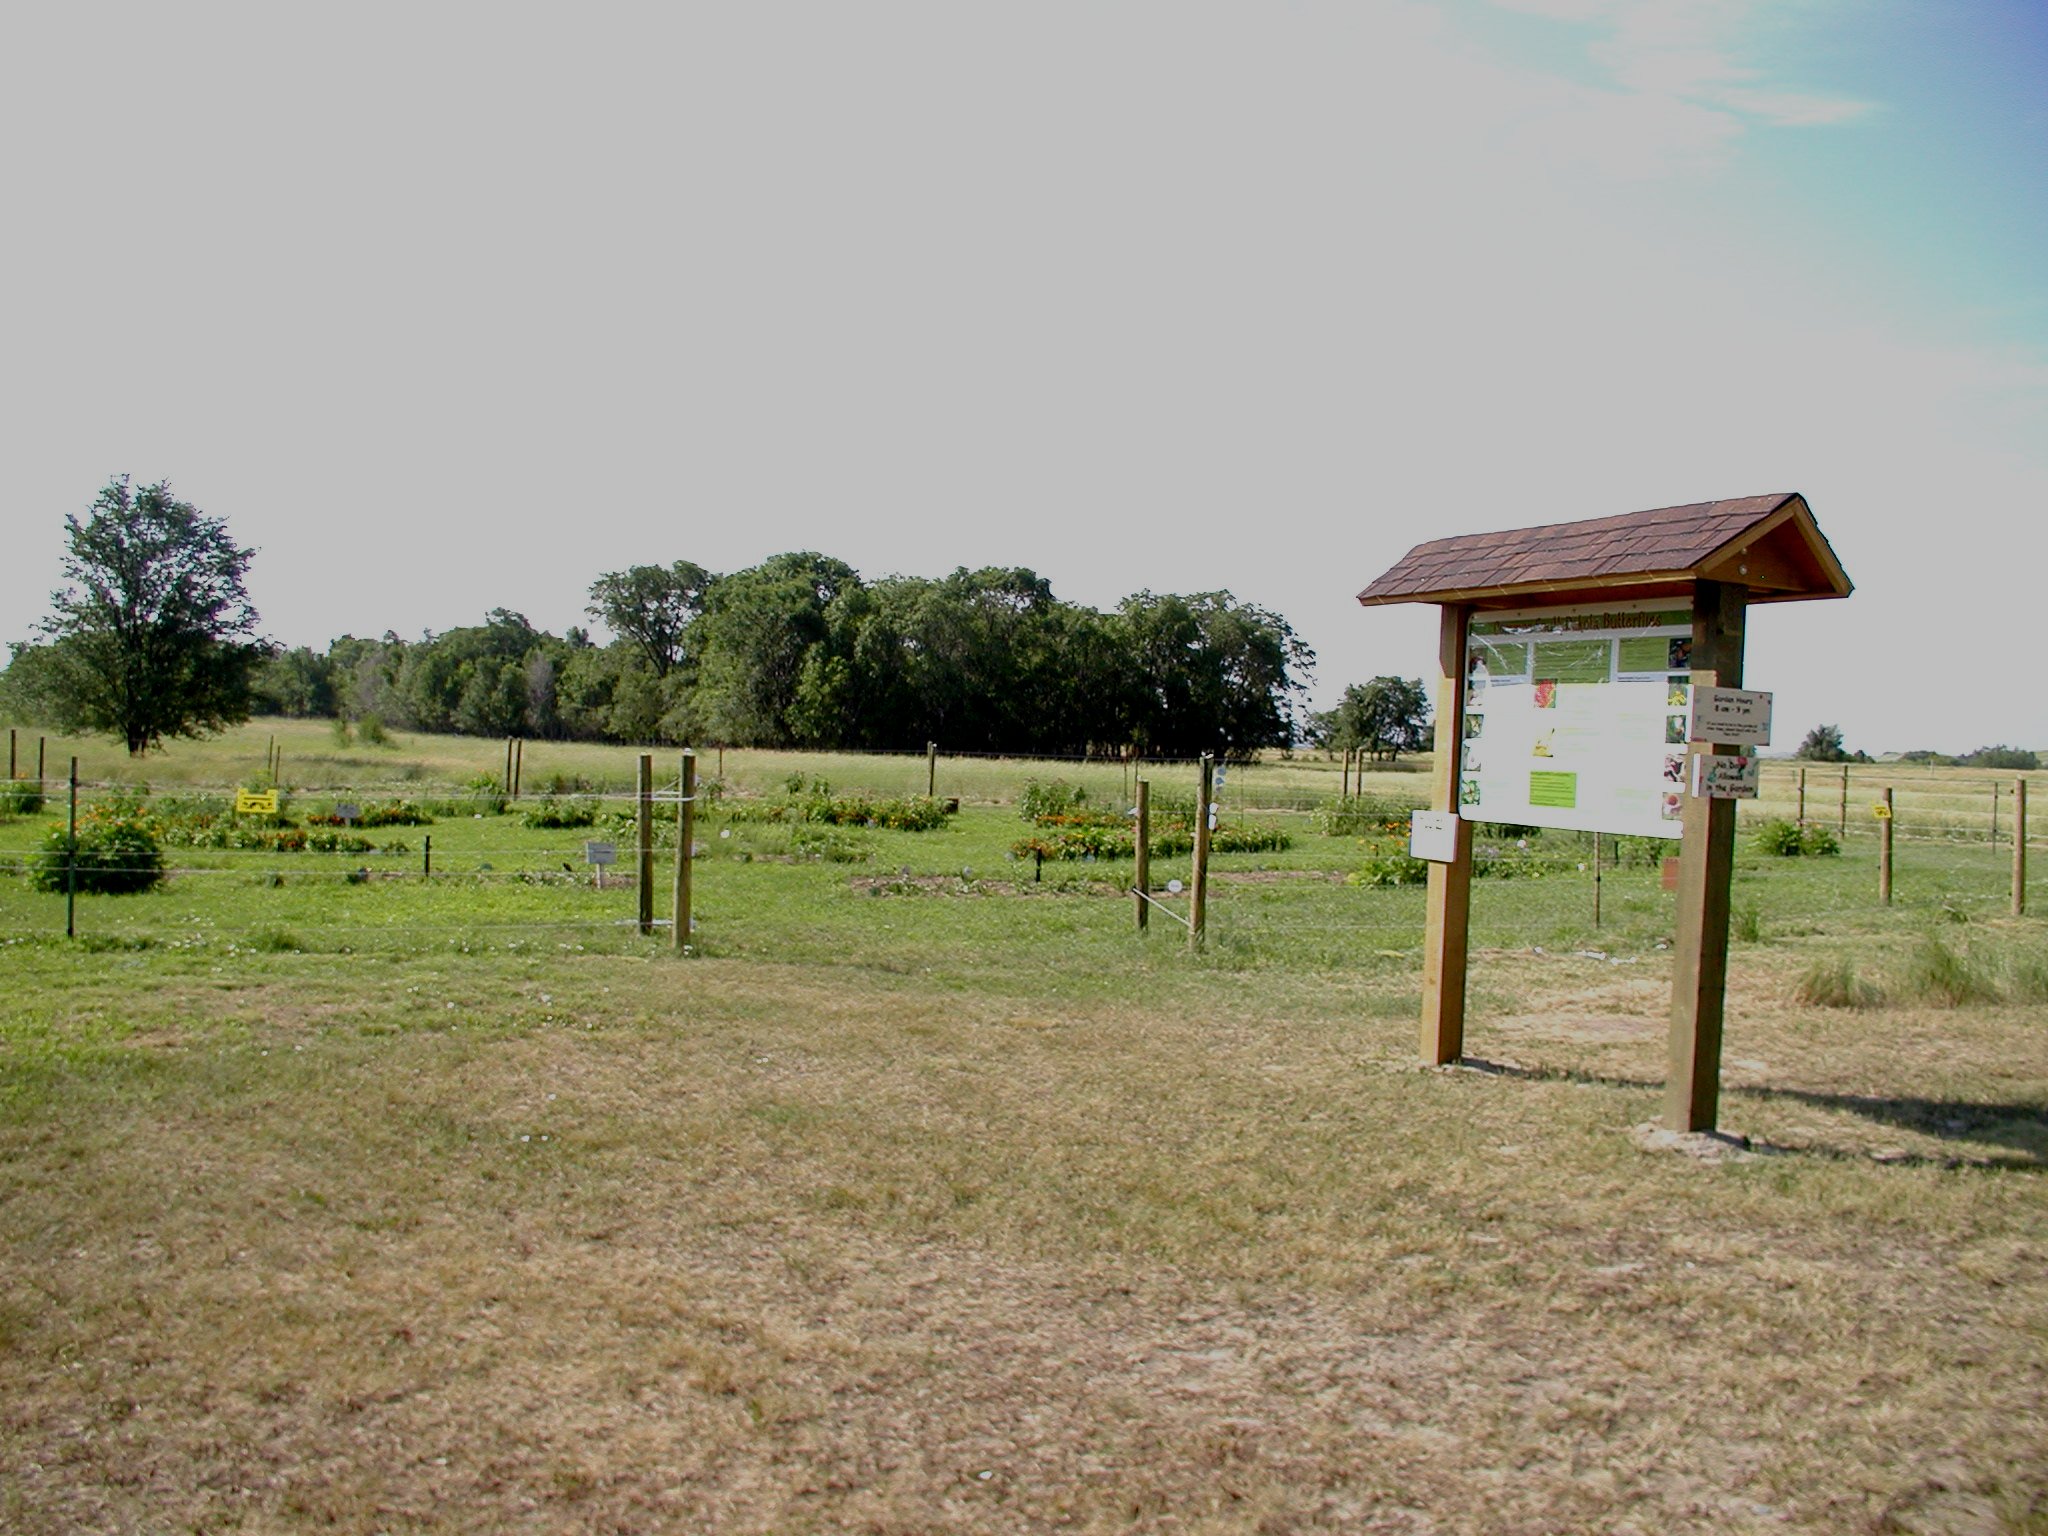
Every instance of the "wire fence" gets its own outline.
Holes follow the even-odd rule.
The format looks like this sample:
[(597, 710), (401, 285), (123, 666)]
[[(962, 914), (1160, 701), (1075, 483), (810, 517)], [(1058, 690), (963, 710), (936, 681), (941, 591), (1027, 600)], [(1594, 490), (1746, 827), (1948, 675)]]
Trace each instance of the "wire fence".
[[(402, 780), (284, 783), (275, 814), (236, 814), (243, 783), (79, 782), (81, 821), (126, 805), (147, 810), (161, 829), (161, 888), (147, 904), (94, 898), (77, 930), (141, 942), (261, 934), (281, 926), (343, 946), (372, 934), (393, 942), (479, 935), (562, 943), (641, 942), (637, 787), (608, 770), (539, 774), (516, 800), (503, 786)], [(1972, 919), (2010, 911), (2016, 888), (2029, 911), (2043, 912), (2043, 829), (2030, 825), (2024, 883), (2014, 886), (2012, 781), (1850, 764), (1849, 770), (1766, 764), (1761, 797), (1740, 806), (1742, 827), (1798, 818), (1834, 829), (1847, 847), (1841, 859), (1753, 859), (1737, 879), (1737, 919), (1777, 930), (1868, 915), (1881, 908), (1874, 865), (1883, 824), (1872, 812), (1891, 790), (1894, 907)], [(809, 848), (796, 836), (720, 816), (803, 784), (879, 796), (938, 795), (983, 808), (1015, 803), (1030, 784), (1056, 779), (1085, 788), (1095, 806), (1123, 811), (1142, 777), (1161, 793), (1196, 794), (1200, 762), (949, 754), (699, 753), (700, 860), (831, 865), (843, 885), (889, 871), (974, 895), (1050, 884), (1064, 894), (1120, 899), (1099, 922), (1130, 927), (1129, 863), (1029, 869), (1005, 854), (1010, 832), (989, 818), (973, 853), (942, 859), (911, 835), (867, 849)], [(1422, 930), (1420, 891), (1360, 878), (1375, 839), (1324, 835), (1302, 812), (1339, 804), (1333, 762), (1300, 759), (1230, 765), (1216, 794), (1225, 817), (1284, 826), (1296, 841), (1288, 855), (1218, 857), (1208, 915), (1208, 937), (1242, 952), (1341, 957), (1417, 952)], [(1474, 883), (1474, 934), (1479, 943), (1599, 947), (1605, 937), (1653, 949), (1672, 909), (1656, 848), (1637, 848), (1617, 867), (1615, 841), (1559, 831), (1517, 840), (1512, 829), (1487, 829), (1505, 876)], [(0, 819), (0, 941), (63, 933), (62, 888), (49, 881), (53, 842), (69, 820), (69, 780), (43, 780), (34, 812)], [(1354, 803), (1385, 811), (1390, 822), (1427, 799), (1427, 776), (1403, 768), (1345, 777)], [(666, 773), (653, 789), (653, 889), (666, 891), (681, 775)], [(401, 801), (431, 822), (369, 824)], [(758, 928), (762, 950), (773, 948), (783, 915)], [(1155, 887), (1184, 870), (1155, 858)], [(729, 943), (746, 947), (737, 917), (723, 925)], [(101, 859), (103, 872), (141, 874), (143, 868)], [(1154, 892), (1173, 915), (1184, 896)]]

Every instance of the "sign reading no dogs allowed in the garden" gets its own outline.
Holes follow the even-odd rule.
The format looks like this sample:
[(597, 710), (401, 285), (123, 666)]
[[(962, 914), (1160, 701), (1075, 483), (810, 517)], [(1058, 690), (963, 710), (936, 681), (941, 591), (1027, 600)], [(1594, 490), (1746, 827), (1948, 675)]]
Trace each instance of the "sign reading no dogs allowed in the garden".
[(1466, 654), (1466, 710), (1462, 724), (1458, 788), (1459, 814), (1467, 819), (1676, 838), (1686, 790), (1686, 747), (1691, 725), (1691, 613), (1665, 600), (1487, 614), (1469, 624)]

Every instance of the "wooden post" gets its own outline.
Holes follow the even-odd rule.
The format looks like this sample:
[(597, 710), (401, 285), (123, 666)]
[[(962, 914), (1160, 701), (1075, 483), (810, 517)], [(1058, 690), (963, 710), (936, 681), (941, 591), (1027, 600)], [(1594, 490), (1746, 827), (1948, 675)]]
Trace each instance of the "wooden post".
[(1191, 952), (1199, 953), (1204, 946), (1206, 926), (1206, 890), (1210, 837), (1210, 805), (1214, 790), (1214, 756), (1206, 752), (1201, 755), (1198, 801), (1195, 822), (1189, 927), (1189, 945)]
[(45, 767), (45, 754), (46, 738), (39, 736), (37, 750), (37, 776), (39, 793), (46, 778)]
[(503, 776), (501, 783), (504, 793), (509, 797), (511, 790), (513, 766), (513, 739), (508, 735), (505, 745), (505, 764)]
[(516, 738), (514, 745), (514, 759), (512, 773), (510, 794), (513, 801), (518, 800), (523, 772), (523, 738)]
[(1796, 823), (1803, 827), (1806, 820), (1806, 769), (1802, 767), (1797, 771), (1797, 806)]
[(2014, 916), (2024, 916), (2026, 905), (2027, 851), (2027, 786), (2025, 778), (2016, 778), (2013, 787), (2013, 843), (2011, 911)]
[(70, 759), (68, 832), (66, 878), (66, 938), (75, 938), (75, 908), (78, 841), (77, 837), (78, 759), (74, 756)]
[[(1691, 794), (1692, 757), (1720, 754), (1721, 747), (1695, 744), (1688, 749), (1687, 788), (1683, 809), (1665, 1115), (1667, 1128), (1681, 1132), (1712, 1131), (1717, 1119), (1737, 801)], [(1703, 687), (1742, 687), (1747, 589), (1739, 585), (1701, 580), (1694, 585), (1691, 678), (1695, 698)]]
[(1998, 836), (2000, 787), (1995, 781), (1991, 786), (1992, 801), (1990, 835), (1990, 844), (1995, 847)]
[(653, 758), (651, 754), (640, 754), (637, 767), (636, 824), (637, 846), (637, 916), (639, 933), (649, 936), (653, 930), (654, 911), (653, 890), (654, 866), (653, 831)]
[(927, 797), (935, 797), (936, 789), (936, 767), (937, 745), (935, 741), (927, 741), (927, 760), (928, 778)]
[(11, 782), (17, 775), (16, 769), (17, 765), (16, 747), (17, 733), (15, 728), (9, 728), (9, 745), (8, 778)]
[(1881, 803), (1883, 810), (1880, 822), (1879, 895), (1882, 905), (1892, 905), (1893, 880), (1893, 788), (1887, 785), (1882, 791)]
[(1140, 932), (1149, 928), (1149, 781), (1141, 778), (1136, 783), (1134, 841), (1134, 890), (1136, 894), (1136, 923)]
[(1848, 814), (1849, 786), (1849, 769), (1846, 764), (1842, 766), (1838, 824), (1838, 833), (1846, 837)]
[(1352, 747), (1346, 746), (1342, 752), (1340, 801), (1348, 801), (1351, 794), (1351, 777)]
[[(1457, 822), (1455, 856), (1451, 863), (1428, 863), (1420, 1047), (1423, 1061), (1432, 1065), (1444, 1065), (1461, 1057), (1466, 1006), (1471, 868), (1471, 824), (1461, 817)], [(1441, 608), (1438, 672), (1436, 682), (1436, 728), (1431, 802), (1434, 810), (1456, 812), (1459, 805), (1458, 769), (1466, 692), (1466, 641), (1470, 607), (1448, 603)]]
[(673, 880), (673, 925), (672, 948), (677, 955), (683, 953), (689, 945), (691, 921), (691, 864), (694, 829), (694, 801), (696, 785), (696, 759), (693, 751), (685, 750), (681, 758), (681, 795), (678, 807), (678, 837)]
[(423, 879), (431, 878), (431, 834), (425, 834), (423, 844), (423, 865), (422, 869)]

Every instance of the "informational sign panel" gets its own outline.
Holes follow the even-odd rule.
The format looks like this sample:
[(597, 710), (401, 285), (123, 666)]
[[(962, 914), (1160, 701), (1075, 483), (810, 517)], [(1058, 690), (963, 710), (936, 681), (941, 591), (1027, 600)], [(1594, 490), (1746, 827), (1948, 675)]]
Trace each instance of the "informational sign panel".
[(1693, 740), (1718, 744), (1761, 746), (1769, 745), (1773, 695), (1768, 692), (1712, 687), (1695, 689), (1692, 716), (1691, 735)]
[(234, 810), (238, 814), (278, 815), (279, 798), (277, 790), (257, 791), (242, 789), (236, 792)]
[(1691, 613), (1667, 600), (1475, 616), (1468, 628), (1466, 710), (1460, 755), (1459, 814), (1471, 820), (1678, 838), (1686, 788), (1686, 746), (1691, 726)]
[(616, 844), (610, 841), (585, 841), (584, 846), (584, 860), (587, 865), (608, 866), (616, 862), (617, 851)]
[(1760, 790), (1760, 759), (1752, 754), (1702, 755), (1694, 757), (1694, 794), (1705, 798), (1726, 799), (1757, 798)]
[(1454, 862), (1457, 855), (1457, 832), (1459, 818), (1452, 812), (1419, 810), (1412, 813), (1409, 849), (1411, 856), (1423, 860), (1444, 863)]

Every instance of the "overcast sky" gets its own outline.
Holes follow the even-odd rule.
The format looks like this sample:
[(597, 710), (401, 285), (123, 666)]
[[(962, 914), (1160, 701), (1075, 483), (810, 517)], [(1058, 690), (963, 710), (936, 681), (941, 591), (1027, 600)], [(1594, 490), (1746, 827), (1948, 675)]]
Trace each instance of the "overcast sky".
[(814, 547), (876, 575), (1027, 564), (1067, 599), (1106, 607), (1133, 590), (1227, 590), (1284, 614), (1319, 653), (1318, 690), (1432, 664), (1434, 610), (1360, 610), (1354, 594), (1418, 540), (1737, 495), (1801, 490), (1859, 588), (1849, 601), (1776, 606), (1752, 618), (1749, 683), (1778, 693), (1778, 747), (1824, 720), (1867, 749), (2048, 743), (2048, 694), (2015, 658), (2037, 654), (2048, 529), (2048, 5), (2023, 0), (1453, 0), (1449, 3), (840, 4), (9, 7), (0, 23), (0, 519), (0, 638), (26, 637), (56, 580), (63, 525), (114, 474), (163, 479), (259, 550), (250, 583), (268, 634), (290, 645), (474, 623), (502, 604), (559, 633), (600, 571), (685, 557), (719, 571)]

